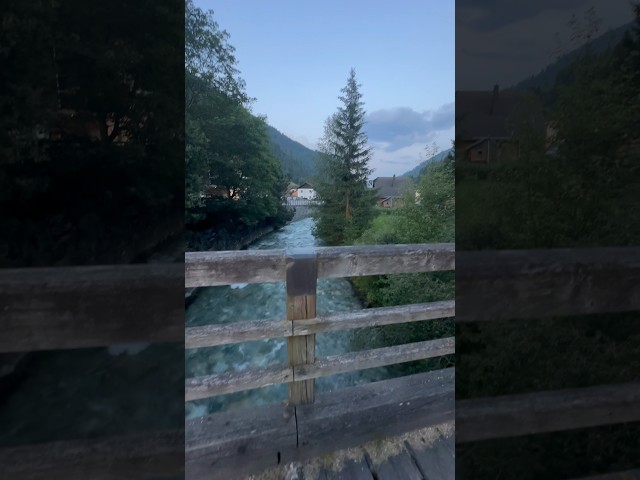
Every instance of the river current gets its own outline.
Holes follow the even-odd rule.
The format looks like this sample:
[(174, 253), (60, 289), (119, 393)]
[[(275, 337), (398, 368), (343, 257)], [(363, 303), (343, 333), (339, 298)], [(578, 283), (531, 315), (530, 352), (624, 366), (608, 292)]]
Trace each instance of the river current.
[[(271, 318), (285, 318), (286, 314), (284, 282), (262, 284), (242, 284), (202, 289), (187, 310), (185, 319), (187, 327)], [(190, 377), (242, 370), (287, 362), (286, 341), (282, 339), (272, 339), (232, 345), (186, 350), (186, 377)], [(282, 384), (187, 403), (185, 411), (187, 418), (199, 417), (214, 412), (284, 401), (287, 397), (287, 384)], [(317, 314), (322, 315), (331, 313), (358, 310), (362, 307), (347, 279), (319, 279), (317, 287)], [(320, 242), (312, 235), (313, 219), (308, 218), (288, 225), (281, 230), (269, 234), (248, 249), (259, 250), (319, 246)], [(384, 368), (320, 378), (316, 380), (316, 392), (320, 393), (336, 389), (377, 380), (386, 377)], [(351, 331), (316, 334), (316, 356), (321, 357), (343, 353), (353, 350)]]

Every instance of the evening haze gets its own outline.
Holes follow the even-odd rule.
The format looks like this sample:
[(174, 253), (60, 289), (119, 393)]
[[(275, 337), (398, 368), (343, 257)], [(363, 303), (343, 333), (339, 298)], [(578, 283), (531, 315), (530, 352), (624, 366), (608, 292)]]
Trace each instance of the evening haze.
[(345, 86), (351, 67), (355, 68), (367, 114), (366, 132), (374, 152), (370, 167), (374, 169), (373, 177), (404, 173), (426, 159), (425, 146), (435, 143), (439, 150), (449, 149), (454, 135), (454, 2), (450, 0), (434, 2), (418, 2), (414, 0), (384, 1), (339, 1), (335, 0), (304, 2), (285, 0), (266, 2), (255, 0), (199, 0), (194, 3), (204, 10), (212, 10), (219, 27), (228, 32), (248, 94), (256, 99), (251, 108), (253, 113), (266, 116), (269, 124), (294, 140), (315, 149), (326, 119), (340, 107), (340, 89)]
[(591, 8), (598, 22), (598, 35), (632, 21), (631, 7), (628, 1), (592, 0), (541, 0), (526, 3), (509, 0), (487, 0), (480, 2), (473, 0), (457, 0), (455, 32), (457, 48), (456, 88), (460, 90), (491, 90), (495, 84), (505, 87), (511, 86), (535, 74), (556, 60), (559, 54), (567, 53), (580, 45), (571, 41), (572, 30), (568, 25), (573, 15), (582, 26), (588, 22), (587, 13)]

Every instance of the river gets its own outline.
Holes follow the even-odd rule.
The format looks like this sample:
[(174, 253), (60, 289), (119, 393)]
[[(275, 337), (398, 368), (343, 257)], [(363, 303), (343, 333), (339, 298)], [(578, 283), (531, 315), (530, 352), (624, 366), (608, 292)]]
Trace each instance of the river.
[[(202, 289), (187, 310), (185, 319), (187, 327), (269, 318), (285, 318), (286, 312), (284, 282), (262, 284), (243, 284)], [(196, 349), (186, 351), (186, 377), (190, 377), (256, 368), (287, 361), (286, 342), (283, 338)], [(187, 418), (193, 418), (220, 411), (284, 401), (287, 397), (287, 384), (282, 384), (187, 403), (185, 413)], [(319, 279), (317, 287), (317, 315), (357, 310), (362, 307), (347, 279)], [(281, 230), (269, 234), (248, 249), (257, 250), (318, 246), (320, 242), (312, 233), (313, 219), (308, 218), (290, 223)], [(316, 392), (323, 392), (385, 378), (385, 368), (366, 370), (316, 379)], [(352, 339), (353, 331), (324, 333), (316, 335), (316, 356), (321, 357), (343, 353), (353, 350)]]

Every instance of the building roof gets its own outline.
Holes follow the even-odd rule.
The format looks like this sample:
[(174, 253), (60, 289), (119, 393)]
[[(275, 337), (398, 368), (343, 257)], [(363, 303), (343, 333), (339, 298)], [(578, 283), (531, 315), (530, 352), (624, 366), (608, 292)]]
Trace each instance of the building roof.
[(303, 183), (297, 187), (298, 189), (303, 188), (309, 189), (313, 189), (313, 187), (310, 183), (306, 182)]
[(509, 116), (515, 111), (519, 103), (524, 99), (525, 93), (520, 91), (500, 91), (497, 84), (492, 91), (456, 91), (456, 137), (460, 140), (476, 140), (488, 138), (507, 138), (511, 137), (508, 125)]
[(392, 177), (377, 177), (373, 182), (373, 188), (376, 190), (378, 198), (400, 197), (404, 186), (410, 179), (410, 177), (398, 177), (394, 176)]

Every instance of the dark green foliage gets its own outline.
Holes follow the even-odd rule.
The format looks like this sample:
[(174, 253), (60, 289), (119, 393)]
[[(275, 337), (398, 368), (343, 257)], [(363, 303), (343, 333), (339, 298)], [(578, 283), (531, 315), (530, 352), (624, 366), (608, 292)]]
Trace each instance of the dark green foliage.
[(301, 184), (308, 181), (316, 175), (316, 164), (318, 161), (319, 153), (306, 147), (299, 143), (290, 139), (271, 126), (267, 126), (272, 152), (281, 163), (283, 172), (288, 179), (297, 184)]
[(181, 229), (182, 218), (184, 126), (182, 86), (174, 82), (182, 76), (183, 3), (169, 0), (132, 2), (117, 0), (108, 4), (93, 4), (73, 0), (62, 2), (37, 1), (27, 2), (9, 0), (3, 3), (0, 60), (0, 119), (0, 229), (3, 233), (0, 265), (4, 267), (62, 264), (111, 263), (127, 262), (167, 236)]
[[(408, 184), (399, 208), (382, 211), (357, 242), (362, 244), (454, 242), (455, 195), (454, 180), (454, 157), (450, 154), (442, 159), (428, 163), (416, 185)], [(455, 272), (426, 273), (391, 275), (352, 278), (352, 282), (369, 307), (377, 307), (449, 300), (453, 299), (455, 291)], [(356, 345), (365, 344), (379, 347), (404, 343), (454, 336), (454, 321), (452, 318), (382, 327), (369, 331), (357, 333), (355, 339)], [(395, 366), (391, 369), (400, 375), (450, 366), (454, 361), (453, 355), (412, 364)], [(416, 191), (419, 199), (417, 204)]]
[(371, 171), (368, 166), (372, 151), (367, 145), (367, 138), (363, 130), (365, 113), (354, 71), (352, 68), (347, 84), (342, 90), (343, 96), (339, 97), (343, 105), (326, 121), (324, 137), (321, 142), (318, 172), (314, 184), (318, 199), (324, 203), (316, 209), (316, 234), (329, 245), (343, 245), (352, 243), (369, 225), (373, 218), (375, 201), (374, 192), (367, 188), (367, 178)]
[[(538, 105), (557, 130), (557, 151), (547, 154), (541, 141), (531, 129), (522, 128), (515, 133), (521, 145), (520, 156), (510, 164), (486, 166), (457, 166), (457, 250), (599, 247), (605, 246), (637, 245), (640, 240), (640, 219), (635, 215), (640, 187), (640, 62), (640, 8), (636, 7), (635, 32), (610, 50), (600, 50), (589, 44), (573, 57), (573, 62), (558, 76), (551, 94), (541, 98)], [(632, 313), (459, 325), (456, 334), (457, 369), (456, 398), (479, 397), (637, 381), (639, 372), (637, 345), (640, 334), (637, 312)], [(464, 468), (475, 473), (474, 478), (494, 479), (503, 471), (506, 458), (512, 478), (579, 478), (598, 472), (622, 470), (637, 466), (639, 425), (629, 424), (471, 444), (465, 457)]]
[(205, 14), (188, 0), (186, 12), (186, 67), (185, 98), (186, 141), (185, 212), (188, 228), (192, 231), (234, 232), (238, 233), (268, 225), (281, 225), (290, 218), (290, 212), (281, 204), (286, 185), (278, 160), (271, 152), (265, 119), (251, 115), (247, 108), (250, 100), (244, 91), (244, 84), (237, 71), (233, 47), (227, 43), (228, 34), (220, 30), (211, 13)]

